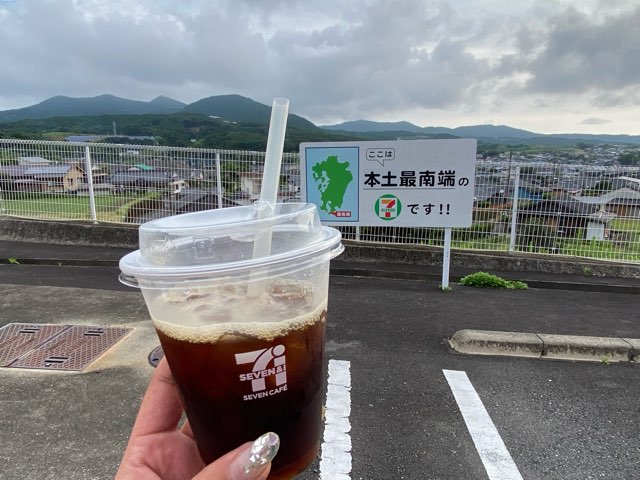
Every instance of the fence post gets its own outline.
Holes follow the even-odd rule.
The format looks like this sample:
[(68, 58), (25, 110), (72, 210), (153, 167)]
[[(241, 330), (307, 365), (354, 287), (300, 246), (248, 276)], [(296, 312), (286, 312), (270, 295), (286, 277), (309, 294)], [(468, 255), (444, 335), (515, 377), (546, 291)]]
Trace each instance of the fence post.
[(355, 230), (355, 239), (356, 241), (360, 241), (361, 240), (360, 233), (360, 226), (358, 225)]
[(89, 192), (89, 198), (90, 206), (91, 218), (94, 223), (97, 223), (97, 215), (96, 210), (95, 197), (93, 185), (93, 178), (92, 169), (89, 146), (85, 146), (85, 170), (87, 177), (88, 186)]
[(215, 156), (216, 168), (216, 185), (218, 204), (218, 208), (223, 208), (222, 201), (222, 196), (221, 173), (221, 166), (220, 155), (217, 151)]
[(519, 198), (520, 171), (519, 165), (516, 169), (515, 174), (514, 191), (512, 205), (512, 211), (511, 226), (509, 247), (509, 251), (511, 252), (515, 251), (517, 223), (518, 202)]

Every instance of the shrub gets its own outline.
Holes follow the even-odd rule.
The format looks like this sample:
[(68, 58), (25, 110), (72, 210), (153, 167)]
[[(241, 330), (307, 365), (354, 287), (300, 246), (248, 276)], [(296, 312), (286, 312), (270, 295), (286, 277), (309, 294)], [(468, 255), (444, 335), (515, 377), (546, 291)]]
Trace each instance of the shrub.
[(481, 288), (502, 288), (511, 290), (518, 289), (525, 289), (529, 287), (526, 283), (519, 281), (513, 281), (504, 279), (495, 275), (484, 272), (478, 272), (466, 276), (461, 279), (459, 283), (460, 285), (471, 286)]

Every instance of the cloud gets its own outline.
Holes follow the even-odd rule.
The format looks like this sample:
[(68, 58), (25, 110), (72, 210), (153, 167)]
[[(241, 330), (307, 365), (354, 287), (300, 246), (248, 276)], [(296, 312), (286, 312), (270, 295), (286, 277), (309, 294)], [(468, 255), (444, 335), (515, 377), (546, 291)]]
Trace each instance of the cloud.
[(335, 17), (325, 20), (325, 26), (310, 31), (298, 30), (280, 31), (269, 41), (269, 50), (282, 60), (275, 82), (279, 83), (296, 98), (303, 111), (310, 115), (328, 117), (338, 115), (361, 118), (366, 111), (370, 115), (387, 115), (401, 112), (411, 107), (444, 108), (469, 98), (469, 90), (483, 78), (488, 67), (487, 62), (473, 54), (467, 47), (466, 38), (473, 33), (466, 30), (468, 22), (445, 3), (434, 5), (411, 1), (374, 3), (372, 7), (361, 11), (356, 19), (349, 21), (352, 10), (332, 9)]
[(510, 115), (544, 118), (561, 110), (582, 112), (571, 117), (577, 125), (583, 117), (601, 117), (596, 109), (607, 109), (607, 118), (613, 118), (610, 111), (638, 104), (640, 97), (640, 28), (640, 8), (634, 0), (560, 0), (553, 2), (514, 2), (510, 0), (354, 0), (347, 2), (340, 0), (188, 0), (19, 0), (9, 4), (0, 0), (0, 59), (0, 108), (23, 106), (56, 95), (87, 96), (105, 93), (146, 100), (165, 94), (187, 103), (211, 95), (238, 93), (268, 104), (274, 96), (289, 96), (293, 111), (319, 123), (361, 118), (402, 121), (408, 112), (424, 116), (420, 124), (437, 123), (439, 118), (485, 118), (489, 114), (501, 123), (510, 123)]
[(640, 106), (640, 86), (632, 86), (625, 89), (610, 91), (600, 91), (593, 96), (590, 102), (594, 107), (607, 109), (608, 108), (635, 106)]
[(636, 61), (640, 52), (640, 5), (623, 12), (593, 16), (579, 11), (574, 7), (570, 7), (560, 14), (550, 17), (546, 34), (542, 38), (542, 49), (526, 59), (523, 67), (531, 74), (531, 78), (527, 83), (527, 89), (534, 92), (561, 93), (579, 93), (593, 89), (616, 89), (632, 87), (640, 82), (640, 63)]
[(295, 97), (298, 108), (313, 116), (382, 114), (401, 111), (407, 107), (444, 108), (469, 98), (469, 90), (486, 75), (487, 63), (468, 49), (467, 40), (479, 27), (445, 2), (434, 4), (409, 0), (366, 2), (346, 5), (342, 2), (271, 2), (267, 5), (251, 0), (232, 2), (189, 2), (190, 9), (179, 10), (173, 2), (137, 2), (135, 8), (128, 8), (122, 0), (79, 2), (68, 0), (48, 1), (22, 0), (23, 9), (4, 22), (0, 21), (0, 43), (11, 47), (0, 50), (0, 62), (10, 66), (0, 79), (0, 90), (44, 98), (53, 94), (88, 95), (107, 92), (129, 96), (153, 97), (157, 94), (168, 94), (189, 101), (208, 95), (237, 92), (267, 103), (275, 94)]
[(70, 0), (40, 2), (25, 1), (26, 10), (14, 14), (0, 27), (0, 43), (10, 47), (0, 50), (0, 62), (6, 66), (0, 79), (0, 90), (45, 97), (51, 94), (83, 95), (110, 92), (147, 97), (169, 90), (180, 97), (190, 96), (187, 87), (205, 83), (211, 95), (218, 89), (233, 88), (240, 91), (256, 83), (268, 66), (265, 42), (261, 35), (252, 33), (245, 22), (236, 22), (227, 12), (206, 7), (195, 17), (146, 8), (132, 16), (130, 8), (120, 9), (113, 5), (109, 9), (86, 11)]
[(611, 121), (610, 120), (594, 117), (590, 117), (585, 119), (580, 122), (581, 125), (603, 125), (601, 124), (611, 123)]

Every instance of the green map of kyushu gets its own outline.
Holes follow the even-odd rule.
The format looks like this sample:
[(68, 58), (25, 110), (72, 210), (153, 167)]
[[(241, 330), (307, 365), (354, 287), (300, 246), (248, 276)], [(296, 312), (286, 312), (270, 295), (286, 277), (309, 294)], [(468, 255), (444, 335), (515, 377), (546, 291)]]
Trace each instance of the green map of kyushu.
[(349, 162), (339, 162), (338, 156), (328, 156), (325, 160), (316, 164), (312, 168), (312, 174), (318, 190), (320, 194), (321, 204), (320, 209), (325, 212), (330, 213), (341, 207), (344, 201), (345, 194), (349, 185), (353, 180), (353, 175), (348, 169), (350, 165)]

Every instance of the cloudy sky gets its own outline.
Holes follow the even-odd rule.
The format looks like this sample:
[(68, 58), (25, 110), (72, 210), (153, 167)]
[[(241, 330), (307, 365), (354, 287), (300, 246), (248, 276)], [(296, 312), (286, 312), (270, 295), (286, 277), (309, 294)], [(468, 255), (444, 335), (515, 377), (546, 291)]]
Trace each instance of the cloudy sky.
[(288, 96), (292, 111), (320, 125), (358, 119), (385, 121), (407, 120), (421, 126), (456, 126), (486, 123), (503, 124), (544, 133), (575, 132), (640, 134), (640, 0), (143, 0), (0, 0), (0, 110), (28, 106), (55, 95), (90, 96), (106, 93), (146, 101), (163, 94), (187, 103), (212, 95), (236, 93), (270, 105), (273, 96)]

